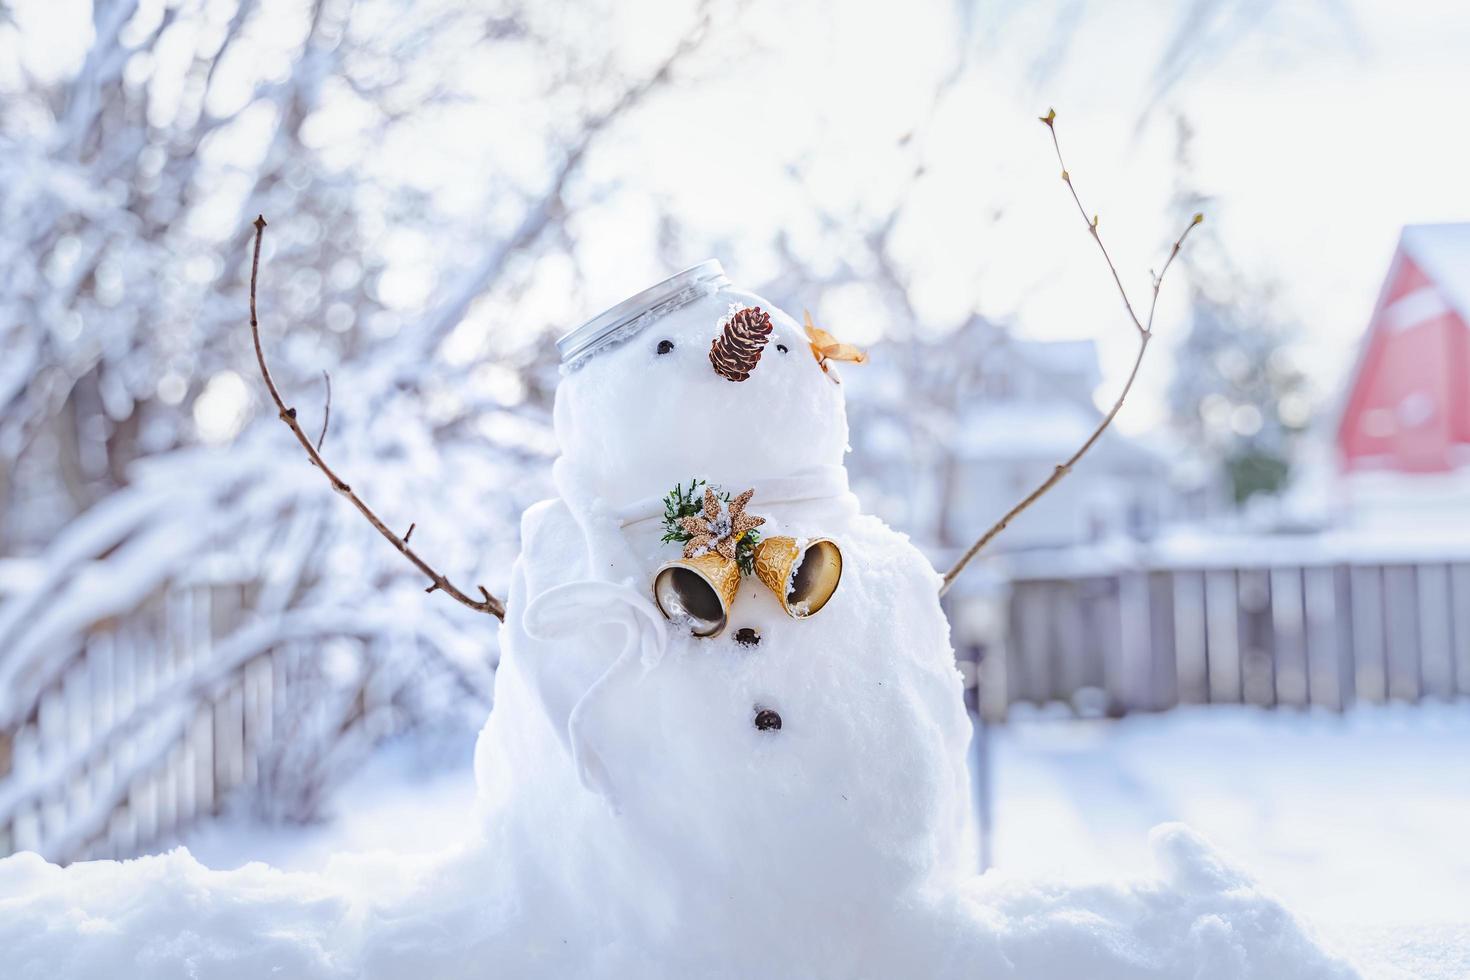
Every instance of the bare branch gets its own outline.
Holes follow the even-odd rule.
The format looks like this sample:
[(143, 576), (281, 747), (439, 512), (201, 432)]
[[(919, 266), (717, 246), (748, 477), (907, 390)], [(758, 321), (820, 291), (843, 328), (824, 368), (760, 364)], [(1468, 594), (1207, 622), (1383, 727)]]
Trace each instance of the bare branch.
[(649, 74), (630, 84), (606, 109), (583, 120), (578, 137), (566, 148), (561, 161), (542, 194), (529, 205), (515, 231), (492, 247), (442, 293), (446, 298), (428, 314), (416, 330), (406, 336), (405, 356), (418, 357), (435, 345), (460, 323), (471, 304), (501, 275), (510, 259), (529, 247), (565, 214), (564, 195), (602, 134), (672, 80), (678, 68), (698, 51), (707, 38), (712, 18), (708, 3), (703, 3), (695, 24)]
[(324, 413), (321, 431), (316, 443), (316, 450), (320, 452), (329, 427), (331, 408), (331, 381), (329, 373), (324, 370), (323, 375), (325, 387), (325, 398)]
[(1097, 217), (1090, 218), (1078, 196), (1062, 157), (1054, 123), (1056, 114), (1050, 110), (1041, 120), (1049, 129), (1062, 171), (1062, 175), (1084, 221), (1102, 253), (1138, 334), (1139, 344), (1136, 356), (1126, 381), (1117, 399), (1086, 440), (1067, 460), (1055, 467), (1051, 474), (1026, 497), (1014, 506), (973, 544), (943, 577), (939, 595), (944, 595), (967, 565), (990, 541), (1007, 528), (1012, 521), (1044, 495), (1066, 475), (1097, 442), (1119, 412), (1136, 379), (1152, 333), (1152, 327), (1162, 280), (1193, 228), (1204, 221), (1203, 213), (1196, 213), (1175, 242), (1161, 270), (1152, 280), (1152, 297), (1146, 321), (1139, 321), (1115, 267), (1100, 237)]
[(406, 535), (402, 538), (393, 533), (383, 522), (328, 465), (299, 424), (296, 411), (286, 405), (267, 367), (259, 331), (256, 297), (260, 255), (266, 221), (261, 215), (254, 222), (255, 232), (249, 293), (250, 323), (256, 356), (265, 383), (282, 421), (288, 426), (311, 460), (328, 479), (333, 489), (348, 499), (373, 527), (432, 582), (427, 591), (442, 590), (467, 607), (491, 615), (503, 621), (505, 614), (504, 604), (481, 586), (482, 601), (474, 599), (460, 590), (409, 547)]
[(1089, 232), (1098, 245), (1112, 275), (1130, 319), (1140, 333), (1146, 333), (1147, 329), (1135, 313), (1115, 266), (1101, 239), (1098, 229), (1099, 220), (1096, 214), (1090, 219), (1072, 182), (1070, 174), (1063, 159), (1054, 123), (1055, 117), (1055, 109), (1050, 109), (1047, 115), (1039, 119), (1048, 127), (1061, 171), (1061, 178), (1065, 183), (1084, 221), (1088, 224)]

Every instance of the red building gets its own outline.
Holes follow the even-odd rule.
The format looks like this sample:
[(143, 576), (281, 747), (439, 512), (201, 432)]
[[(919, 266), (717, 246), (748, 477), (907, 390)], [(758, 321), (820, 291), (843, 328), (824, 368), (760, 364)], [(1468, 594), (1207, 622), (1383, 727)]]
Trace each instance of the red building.
[(1403, 231), (1374, 312), (1350, 385), (1336, 437), (1340, 465), (1344, 471), (1431, 474), (1470, 468), (1470, 223), (1407, 226)]

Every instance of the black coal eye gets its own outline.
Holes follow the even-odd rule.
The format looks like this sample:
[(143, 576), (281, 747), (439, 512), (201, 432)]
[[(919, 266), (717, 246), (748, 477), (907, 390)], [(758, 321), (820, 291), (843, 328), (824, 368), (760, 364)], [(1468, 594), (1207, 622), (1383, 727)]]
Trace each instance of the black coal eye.
[(754, 726), (761, 731), (779, 731), (782, 726), (781, 716), (776, 711), (769, 709), (758, 709), (754, 719)]
[(669, 353), (674, 349), (674, 345), (672, 341), (665, 339), (660, 341), (656, 348), (657, 354), (662, 355)]
[(777, 344), (776, 346), (778, 351), (784, 354), (788, 352), (788, 348), (783, 344)]
[(745, 646), (755, 646), (759, 644), (761, 639), (759, 631), (753, 628), (745, 627), (737, 630), (734, 636), (735, 641), (739, 644)]

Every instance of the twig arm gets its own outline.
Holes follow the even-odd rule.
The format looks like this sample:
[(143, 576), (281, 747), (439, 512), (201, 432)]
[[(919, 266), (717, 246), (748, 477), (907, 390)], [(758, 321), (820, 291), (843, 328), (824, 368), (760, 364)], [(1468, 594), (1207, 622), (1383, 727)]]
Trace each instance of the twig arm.
[(1136, 379), (1149, 343), (1162, 280), (1193, 228), (1204, 221), (1203, 214), (1197, 213), (1174, 243), (1159, 273), (1153, 277), (1151, 301), (1146, 320), (1141, 321), (1136, 314), (1114, 264), (1100, 236), (1096, 216), (1089, 218), (1065, 165), (1054, 125), (1055, 111), (1051, 110), (1040, 120), (1048, 126), (1062, 172), (1062, 177), (1091, 235), (1098, 245), (1121, 296), (1128, 315), (1136, 329), (1139, 341), (1136, 357), (1119, 396), (1082, 445), (1066, 460), (1056, 466), (1048, 477), (976, 540), (942, 578), (939, 595), (947, 593), (954, 581), (975, 556), (1016, 518), (1061, 481), (1097, 442), (1118, 414)]
[[(427, 592), (443, 591), (467, 607), (504, 621), (505, 609), (503, 602), (490, 594), (483, 586), (477, 588), (483, 598), (477, 600), (466, 594), (430, 565), (410, 547), (407, 540), (412, 531), (402, 537), (396, 535), (327, 463), (299, 423), (295, 409), (286, 405), (267, 366), (259, 330), (257, 310), (257, 285), (263, 233), (267, 223), (261, 215), (254, 222), (255, 232), (249, 292), (250, 324), (257, 361), (264, 381), (281, 419), (290, 429), (310, 460), (327, 478), (333, 489), (347, 499), (385, 539), (431, 581)], [(326, 421), (324, 417), (322, 437), (326, 434)]]

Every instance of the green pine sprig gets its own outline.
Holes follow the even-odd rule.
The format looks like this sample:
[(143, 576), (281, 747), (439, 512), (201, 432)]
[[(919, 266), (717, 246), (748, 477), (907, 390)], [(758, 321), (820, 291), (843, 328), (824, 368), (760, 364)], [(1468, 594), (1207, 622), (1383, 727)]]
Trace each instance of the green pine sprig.
[(761, 539), (758, 529), (751, 529), (745, 533), (736, 542), (736, 562), (743, 575), (754, 575), (754, 549)]
[(680, 483), (664, 497), (664, 522), (665, 533), (661, 539), (663, 543), (675, 542), (684, 543), (692, 537), (679, 523), (683, 518), (696, 516), (702, 513), (703, 508), (701, 487), (705, 486), (705, 481), (692, 478), (686, 491)]

